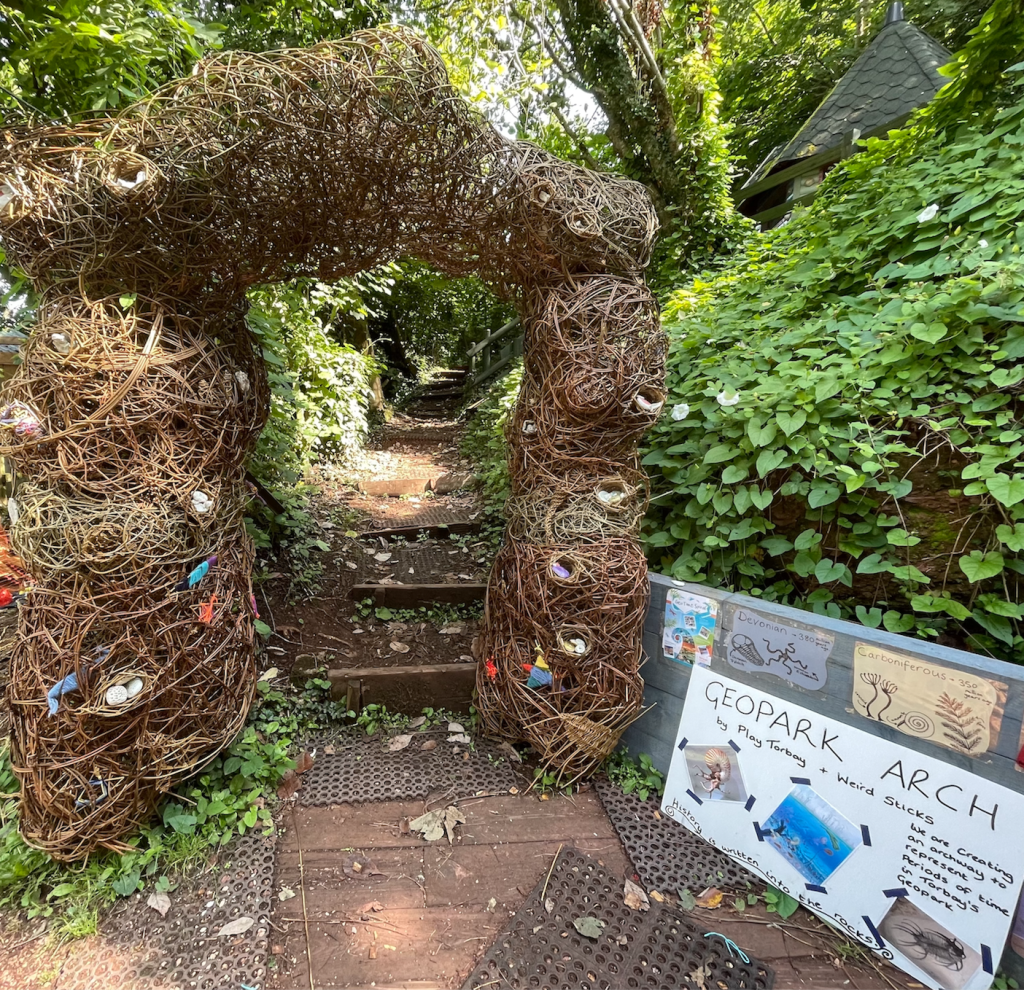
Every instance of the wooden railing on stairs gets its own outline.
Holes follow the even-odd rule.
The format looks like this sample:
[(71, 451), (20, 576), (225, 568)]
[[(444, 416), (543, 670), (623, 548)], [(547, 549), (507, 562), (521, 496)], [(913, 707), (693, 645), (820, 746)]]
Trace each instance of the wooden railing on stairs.
[(520, 319), (514, 318), (484, 339), (471, 347), (467, 352), (469, 371), (467, 386), (472, 387), (494, 376), (523, 353), (523, 336)]

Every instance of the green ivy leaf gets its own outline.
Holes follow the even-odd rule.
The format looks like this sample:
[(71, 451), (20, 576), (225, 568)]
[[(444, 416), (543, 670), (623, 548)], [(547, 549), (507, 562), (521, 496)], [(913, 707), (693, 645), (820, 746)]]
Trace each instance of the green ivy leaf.
[(914, 626), (916, 622), (915, 617), (911, 614), (903, 614), (894, 610), (889, 610), (884, 613), (883, 618), (883, 623), (887, 631), (895, 633), (904, 633), (910, 631)]
[(766, 489), (764, 490), (755, 490), (751, 492), (751, 499), (754, 505), (760, 510), (766, 509), (773, 502), (774, 494), (772, 491)]
[(996, 474), (985, 481), (987, 489), (998, 502), (1008, 507), (1024, 500), (1024, 480), (1016, 477), (1011, 478), (1001, 474)]
[(969, 618), (971, 614), (969, 610), (960, 603), (950, 598), (931, 595), (916, 595), (911, 598), (911, 606), (915, 611), (929, 613), (944, 612), (959, 620), (963, 620)]
[(935, 344), (945, 336), (947, 327), (944, 324), (936, 322), (927, 325), (920, 323), (913, 324), (910, 331), (911, 335), (930, 344)]
[(975, 609), (972, 614), (973, 619), (993, 636), (1008, 645), (1012, 646), (1014, 639), (1013, 629), (1009, 620), (1005, 617), (988, 613), (980, 609)]
[(714, 464), (724, 462), (732, 459), (736, 453), (736, 448), (728, 444), (717, 444), (711, 448), (703, 455), (703, 464)]
[(839, 580), (847, 574), (848, 568), (843, 564), (835, 562), (828, 558), (823, 558), (817, 564), (814, 571), (815, 577), (819, 583), (824, 584)]
[(778, 556), (793, 549), (794, 546), (792, 542), (782, 537), (771, 537), (762, 541), (760, 545), (772, 556)]
[(958, 565), (971, 583), (975, 583), (995, 576), (1002, 572), (1004, 565), (1004, 559), (1002, 554), (993, 551), (984, 554), (980, 551), (974, 550), (969, 555), (958, 558)]
[(812, 485), (811, 491), (808, 497), (808, 503), (811, 508), (818, 508), (832, 503), (839, 499), (841, 493), (839, 487), (833, 484), (820, 484), (816, 483)]
[(786, 458), (786, 451), (782, 449), (766, 449), (761, 452), (756, 461), (756, 469), (759, 477), (763, 478), (780, 466)]
[(722, 474), (722, 480), (724, 484), (733, 484), (745, 480), (748, 474), (749, 470), (746, 465), (733, 464), (726, 467)]
[(273, 631), (269, 625), (259, 619), (254, 619), (254, 628), (258, 635), (266, 639), (270, 637)]
[(894, 566), (890, 561), (884, 560), (879, 553), (873, 553), (862, 559), (857, 566), (857, 574), (871, 574), (891, 572)]
[(792, 413), (777, 413), (776, 420), (779, 426), (787, 436), (791, 436), (801, 428), (807, 422), (807, 415), (805, 411), (801, 410), (797, 410)]

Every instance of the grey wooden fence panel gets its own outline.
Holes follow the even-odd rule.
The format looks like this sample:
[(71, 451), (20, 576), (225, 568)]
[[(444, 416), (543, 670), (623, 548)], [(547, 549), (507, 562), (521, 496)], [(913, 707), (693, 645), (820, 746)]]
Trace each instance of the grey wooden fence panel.
[[(978, 655), (745, 596), (693, 584), (677, 582), (658, 574), (651, 574), (651, 602), (644, 630), (644, 647), (649, 659), (643, 668), (647, 713), (627, 730), (621, 742), (634, 754), (648, 752), (658, 768), (667, 773), (691, 668), (662, 655), (662, 630), (667, 592), (673, 587), (719, 601), (719, 613), (712, 655), (712, 670), (890, 741), (960, 767), (1019, 792), (1024, 792), (1024, 774), (1016, 768), (1024, 709), (1024, 668)], [(856, 713), (853, 706), (853, 654), (857, 641), (947, 667), (1003, 682), (1008, 688), (1000, 730), (995, 744), (984, 755), (972, 757), (904, 733)], [(765, 673), (738, 669), (726, 662), (725, 645), (740, 607), (789, 625), (809, 626), (836, 637), (827, 665), (827, 681), (820, 690), (810, 690)]]

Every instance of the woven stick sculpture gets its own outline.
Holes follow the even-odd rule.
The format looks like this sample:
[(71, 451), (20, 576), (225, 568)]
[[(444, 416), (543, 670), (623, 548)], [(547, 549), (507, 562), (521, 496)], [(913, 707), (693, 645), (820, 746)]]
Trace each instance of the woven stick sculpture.
[[(28, 128), (7, 122), (0, 154), (0, 235), (9, 258), (32, 278), (43, 299), (23, 365), (0, 397), (0, 452), (13, 458), (26, 482), (16, 495), (13, 539), (36, 583), (22, 611), (9, 689), (14, 767), (22, 786), (22, 832), (28, 842), (64, 860), (115, 847), (153, 812), (160, 795), (229, 743), (244, 721), (254, 690), (252, 547), (244, 532), (244, 466), (268, 414), (266, 371), (244, 321), (248, 287), (303, 276), (333, 280), (403, 256), (416, 256), (450, 275), (478, 274), (519, 307), (528, 331), (528, 384), (510, 436), (514, 483), (509, 539), (496, 566), (488, 604), (480, 682), (484, 719), (494, 730), (534, 743), (560, 774), (575, 776), (599, 763), (640, 707), (640, 634), (647, 589), (644, 563), (635, 542), (648, 488), (634, 458), (636, 440), (660, 410), (663, 350), (654, 302), (641, 281), (657, 225), (641, 185), (564, 163), (530, 144), (504, 140), (458, 98), (439, 56), (413, 32), (373, 31), (305, 50), (220, 55), (117, 117), (69, 127)], [(535, 688), (522, 664), (538, 659), (536, 682), (547, 664), (552, 683)]]

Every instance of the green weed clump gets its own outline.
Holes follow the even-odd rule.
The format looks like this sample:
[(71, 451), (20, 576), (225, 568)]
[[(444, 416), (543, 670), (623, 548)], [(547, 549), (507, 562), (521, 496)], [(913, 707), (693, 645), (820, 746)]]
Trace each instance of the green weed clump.
[[(846, 161), (828, 178), (816, 202), (782, 229), (751, 241), (740, 259), (669, 297), (663, 316), (671, 339), (666, 410), (643, 460), (653, 475), (654, 496), (644, 531), (652, 566), (678, 579), (700, 581), (901, 633), (946, 640), (1011, 661), (1024, 661), (1024, 469), (1024, 224), (1024, 101), (1017, 86), (1010, 106), (982, 108), (960, 80), (948, 90), (966, 108), (958, 116), (938, 98), (909, 131)], [(1018, 79), (1021, 63), (1005, 70), (1005, 79)]]
[(507, 447), (504, 436), (504, 428), (518, 397), (523, 373), (523, 365), (520, 359), (509, 372), (491, 384), (484, 399), (476, 409), (466, 428), (459, 451), (474, 463), (485, 503), (485, 510), (492, 521), (500, 516), (502, 506), (511, 492), (507, 460)]

